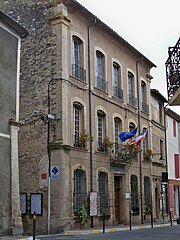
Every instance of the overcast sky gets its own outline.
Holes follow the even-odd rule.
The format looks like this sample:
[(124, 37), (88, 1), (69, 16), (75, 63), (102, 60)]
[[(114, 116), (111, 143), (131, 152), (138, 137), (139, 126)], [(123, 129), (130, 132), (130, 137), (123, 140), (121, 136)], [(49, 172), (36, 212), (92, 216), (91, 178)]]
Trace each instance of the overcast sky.
[[(174, 46), (180, 37), (180, 0), (110, 0), (112, 1), (104, 0), (76, 0), (81, 4), (119, 34), (123, 38), (144, 55), (158, 67), (151, 70), (151, 74), (153, 77), (151, 87), (157, 89), (163, 96), (167, 98), (166, 72), (165, 67), (165, 63), (168, 57), (168, 46)], [(180, 106), (171, 108), (179, 114), (180, 114)]]

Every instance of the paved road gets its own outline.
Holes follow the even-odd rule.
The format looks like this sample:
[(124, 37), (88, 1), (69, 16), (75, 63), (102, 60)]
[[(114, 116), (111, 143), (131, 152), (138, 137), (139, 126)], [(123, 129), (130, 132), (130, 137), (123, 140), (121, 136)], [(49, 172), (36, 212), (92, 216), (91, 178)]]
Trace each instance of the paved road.
[(59, 235), (45, 236), (41, 237), (37, 236), (38, 239), (43, 240), (100, 240), (98, 239), (107, 240), (163, 240), (180, 240), (180, 226), (176, 224), (176, 226), (163, 227), (150, 229), (143, 229), (128, 231), (117, 232), (111, 233), (100, 234), (80, 235), (73, 235), (69, 236), (63, 235)]

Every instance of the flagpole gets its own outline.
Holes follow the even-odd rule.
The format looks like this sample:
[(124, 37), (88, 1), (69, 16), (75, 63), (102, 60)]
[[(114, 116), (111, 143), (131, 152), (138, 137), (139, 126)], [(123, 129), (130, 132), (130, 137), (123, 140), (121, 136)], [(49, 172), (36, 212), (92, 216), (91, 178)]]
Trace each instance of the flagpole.
[[(138, 132), (140, 136), (141, 130), (141, 128), (140, 125), (141, 127), (140, 123), (141, 125), (140, 118), (140, 101), (139, 84), (139, 74), (138, 67), (139, 61), (140, 63), (143, 59), (143, 58), (137, 61), (136, 62), (136, 70), (137, 86), (137, 95), (138, 111)], [(141, 152), (140, 150), (138, 154), (139, 158), (139, 169), (140, 185), (140, 206), (141, 220), (141, 224), (143, 224), (143, 207), (142, 190), (142, 163)], [(140, 148), (142, 147), (140, 146), (139, 146)]]

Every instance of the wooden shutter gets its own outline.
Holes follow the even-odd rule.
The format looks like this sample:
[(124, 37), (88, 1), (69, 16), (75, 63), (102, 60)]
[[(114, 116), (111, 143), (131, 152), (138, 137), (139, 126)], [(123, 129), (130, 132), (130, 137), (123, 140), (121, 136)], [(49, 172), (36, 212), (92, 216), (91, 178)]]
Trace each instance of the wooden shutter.
[(179, 178), (179, 154), (174, 154), (174, 159), (175, 173), (175, 177), (178, 178)]

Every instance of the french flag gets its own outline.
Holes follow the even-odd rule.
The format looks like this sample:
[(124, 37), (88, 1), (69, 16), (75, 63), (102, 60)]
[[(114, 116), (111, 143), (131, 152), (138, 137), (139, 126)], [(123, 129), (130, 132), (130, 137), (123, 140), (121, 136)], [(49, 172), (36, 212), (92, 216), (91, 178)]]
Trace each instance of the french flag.
[(137, 147), (138, 147), (145, 138), (146, 135), (148, 131), (147, 129), (144, 129), (141, 134), (136, 137), (135, 139), (135, 143)]

